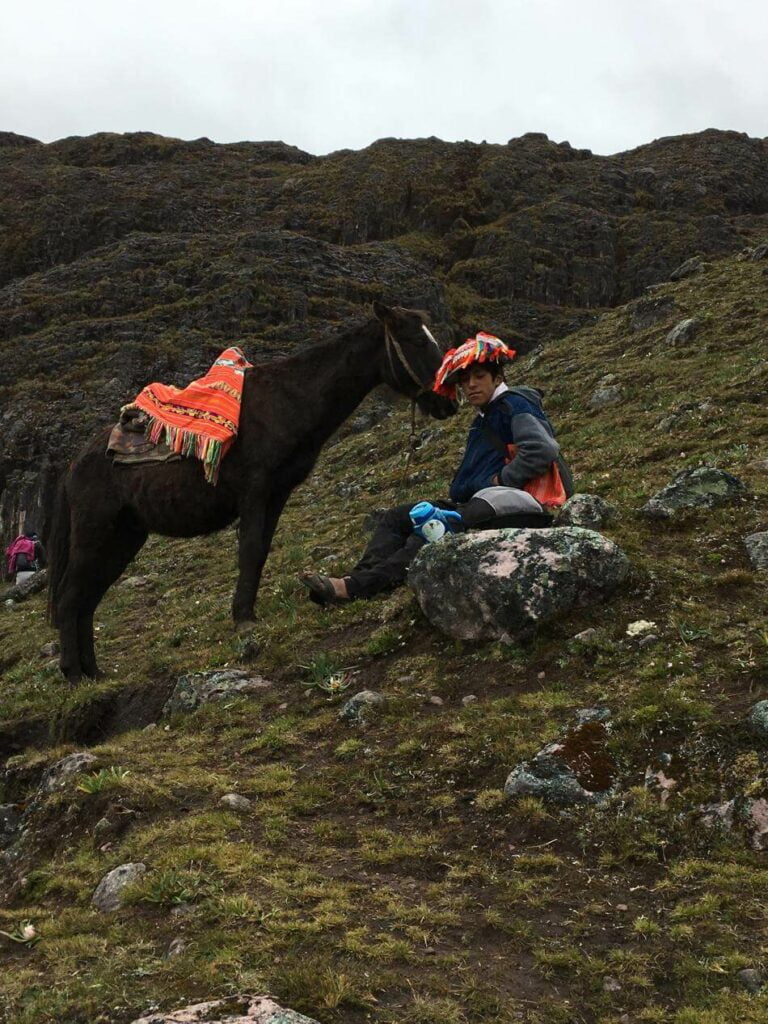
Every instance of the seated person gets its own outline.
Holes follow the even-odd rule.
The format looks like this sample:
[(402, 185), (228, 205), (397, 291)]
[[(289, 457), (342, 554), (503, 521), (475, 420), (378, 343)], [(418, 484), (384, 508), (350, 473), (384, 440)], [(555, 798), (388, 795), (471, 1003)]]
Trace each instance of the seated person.
[(37, 571), (46, 566), (46, 557), (45, 550), (33, 526), (28, 526), (6, 549), (6, 579), (13, 580), (20, 573), (27, 575)]
[[(446, 354), (435, 379), (434, 391), (455, 398), (457, 384), (477, 415), (471, 424), (463, 458), (450, 486), (450, 501), (433, 501), (437, 508), (461, 512), (462, 528), (514, 526), (531, 527), (552, 525), (551, 506), (562, 504), (573, 488), (551, 425), (542, 408), (540, 393), (530, 387), (507, 388), (502, 367), (516, 354), (497, 338), (482, 332)], [(409, 513), (415, 502), (407, 502), (383, 513), (358, 565), (339, 578), (307, 573), (300, 578), (315, 603), (331, 604), (369, 597), (405, 582), (408, 565), (425, 541), (414, 529)], [(553, 474), (558, 486), (552, 491)]]

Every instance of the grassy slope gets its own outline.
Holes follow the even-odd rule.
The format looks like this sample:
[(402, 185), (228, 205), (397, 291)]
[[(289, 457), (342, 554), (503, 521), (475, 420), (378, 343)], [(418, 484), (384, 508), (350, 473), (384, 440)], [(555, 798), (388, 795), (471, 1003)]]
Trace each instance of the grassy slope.
[[(735, 971), (768, 962), (764, 893), (768, 872), (740, 834), (719, 837), (704, 830), (688, 812), (698, 804), (742, 791), (768, 796), (768, 766), (741, 724), (745, 708), (767, 694), (766, 580), (749, 570), (741, 537), (768, 524), (765, 264), (728, 260), (714, 265), (704, 276), (660, 289), (676, 298), (680, 312), (650, 330), (633, 333), (624, 310), (605, 315), (597, 325), (553, 344), (511, 376), (541, 385), (582, 488), (616, 503), (621, 516), (610, 533), (632, 556), (633, 581), (612, 605), (585, 611), (549, 629), (528, 647), (453, 643), (429, 628), (409, 591), (327, 613), (304, 601), (294, 578), (303, 567), (343, 568), (360, 547), (362, 519), (371, 508), (442, 493), (463, 443), (467, 412), (451, 425), (424, 424), (425, 441), (406, 485), (401, 480), (408, 416), (398, 412), (372, 434), (349, 437), (327, 450), (311, 480), (295, 495), (282, 521), (262, 590), (258, 637), (264, 647), (249, 664), (276, 682), (264, 697), (211, 707), (151, 731), (127, 732), (92, 748), (102, 766), (119, 765), (131, 773), (96, 794), (69, 789), (53, 805), (63, 816), (20, 893), (0, 913), (2, 930), (32, 919), (43, 938), (30, 950), (0, 940), (0, 1016), (15, 1023), (129, 1021), (150, 1003), (170, 1006), (224, 992), (267, 989), (322, 1021), (474, 1022), (657, 1021), (693, 1024), (764, 1020), (765, 1001), (740, 992)], [(253, 656), (232, 633), (227, 612), (233, 576), (234, 535), (185, 543), (152, 540), (134, 570), (159, 574), (147, 589), (113, 589), (99, 612), (98, 645), (110, 682), (67, 693), (37, 650), (48, 637), (40, 598), (0, 617), (4, 677), (1, 727), (7, 732), (33, 720), (46, 725), (53, 744), (107, 692), (162, 682), (185, 670), (246, 663)], [(499, 794), (509, 769), (558, 734), (579, 707), (600, 702), (614, 709), (613, 751), (622, 771), (623, 795), (604, 810), (554, 814), (532, 798), (510, 805)], [(755, 500), (667, 527), (644, 524), (634, 510), (678, 469), (702, 461), (733, 471), (752, 487)], [(308, 665), (355, 669), (353, 690), (369, 686), (387, 694), (386, 706), (373, 725), (358, 731), (336, 721), (339, 700), (310, 689)], [(90, 909), (91, 892), (106, 870), (135, 859), (149, 867), (130, 908), (110, 917)], [(664, 750), (676, 755), (670, 773), (682, 783), (665, 809), (640, 787), (648, 759)], [(616, 374), (627, 395), (625, 403), (594, 413), (587, 399), (606, 372)], [(93, 838), (92, 827), (111, 804), (139, 811), (123, 834)], [(666, 330), (687, 314), (703, 319), (698, 338), (680, 350), (664, 347)], [(661, 643), (641, 650), (625, 640), (626, 625), (639, 617), (657, 621)], [(232, 789), (255, 799), (250, 812), (237, 816), (217, 804)], [(21, 771), (77, 748), (62, 743), (20, 758)], [(686, 405), (671, 433), (656, 431), (659, 420)], [(596, 641), (585, 646), (570, 639), (587, 626), (597, 627)], [(176, 935), (188, 943), (180, 957), (163, 958)], [(605, 991), (604, 978), (618, 979), (619, 991)], [(336, 493), (343, 481), (355, 489), (347, 498)]]

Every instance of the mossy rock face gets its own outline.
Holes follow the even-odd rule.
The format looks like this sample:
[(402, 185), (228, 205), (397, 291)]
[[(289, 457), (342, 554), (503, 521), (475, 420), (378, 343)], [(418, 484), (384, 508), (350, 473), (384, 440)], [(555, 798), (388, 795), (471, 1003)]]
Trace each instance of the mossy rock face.
[(737, 478), (731, 474), (713, 467), (701, 467), (691, 470), (684, 470), (677, 474), (671, 483), (665, 487), (650, 499), (641, 510), (644, 516), (651, 519), (671, 519), (679, 514), (698, 509), (709, 509), (735, 503), (747, 496), (748, 492), (746, 486)]
[(629, 571), (629, 560), (614, 543), (597, 533), (576, 527), (549, 529), (506, 529), (451, 536), (420, 549), (408, 577), (426, 616), (443, 632), (460, 639), (509, 639), (523, 635), (579, 606), (589, 605), (608, 596), (623, 582)]

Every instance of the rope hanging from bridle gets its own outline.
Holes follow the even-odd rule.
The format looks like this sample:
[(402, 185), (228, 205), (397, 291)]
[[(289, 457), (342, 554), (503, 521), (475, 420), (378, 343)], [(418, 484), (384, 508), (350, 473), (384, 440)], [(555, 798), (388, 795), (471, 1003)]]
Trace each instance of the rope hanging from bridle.
[[(408, 449), (398, 488), (401, 489), (406, 480), (414, 453), (417, 449), (416, 414), (416, 404), (419, 396), (429, 392), (432, 388), (426, 387), (410, 365), (401, 346), (388, 326), (384, 325), (384, 329), (386, 349), (392, 374), (393, 383), (397, 384), (397, 378), (393, 350), (402, 366), (419, 389), (418, 393), (411, 398), (411, 417)], [(431, 335), (428, 335), (432, 341)]]

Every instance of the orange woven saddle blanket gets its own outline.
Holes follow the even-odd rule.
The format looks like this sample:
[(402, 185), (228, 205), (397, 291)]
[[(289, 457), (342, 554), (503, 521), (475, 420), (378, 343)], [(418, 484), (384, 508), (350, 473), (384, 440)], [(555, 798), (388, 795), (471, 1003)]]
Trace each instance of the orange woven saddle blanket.
[(212, 484), (216, 483), (221, 462), (234, 441), (239, 429), (242, 392), (246, 370), (252, 367), (238, 347), (230, 347), (221, 353), (207, 374), (182, 389), (157, 382), (147, 385), (132, 402), (122, 408), (120, 421), (112, 431), (107, 450), (113, 454), (115, 461), (133, 464), (150, 461), (164, 461), (176, 457), (198, 457), (203, 463), (206, 480)]

